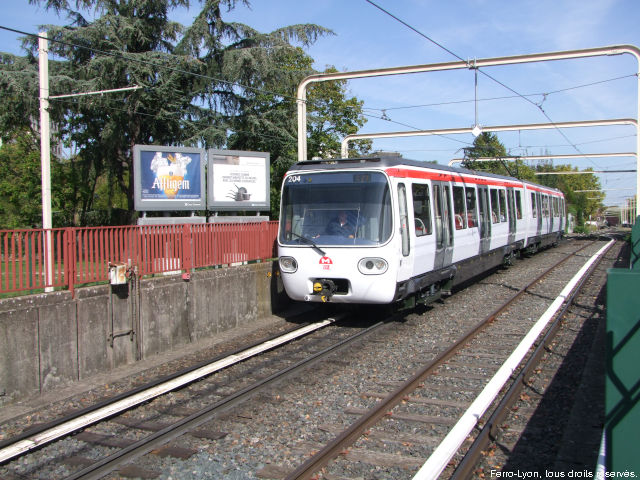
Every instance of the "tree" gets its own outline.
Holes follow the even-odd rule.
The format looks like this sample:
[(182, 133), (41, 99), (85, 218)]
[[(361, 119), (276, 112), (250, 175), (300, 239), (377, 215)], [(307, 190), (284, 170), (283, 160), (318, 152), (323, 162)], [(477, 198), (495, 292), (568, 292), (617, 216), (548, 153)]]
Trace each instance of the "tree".
[(468, 147), (464, 149), (464, 160), (461, 164), (466, 168), (485, 171), (502, 175), (512, 176), (522, 180), (535, 181), (535, 173), (533, 169), (525, 164), (522, 160), (516, 159), (489, 161), (476, 161), (476, 159), (484, 157), (492, 157), (498, 159), (503, 158), (508, 156), (506, 149), (502, 143), (498, 139), (497, 135), (490, 132), (482, 132), (479, 136), (475, 138), (473, 147)]
[[(296, 25), (281, 28), (269, 33), (261, 33), (246, 25), (224, 22), (222, 14), (239, 4), (250, 5), (246, 0), (203, 0), (201, 10), (191, 26), (186, 27), (170, 20), (169, 11), (194, 3), (185, 0), (29, 0), (71, 18), (70, 26), (47, 26), (52, 57), (59, 60), (50, 60), (50, 94), (106, 90), (136, 85), (143, 87), (135, 91), (52, 101), (50, 111), (52, 121), (58, 125), (60, 140), (77, 151), (72, 164), (81, 174), (87, 188), (77, 190), (82, 212), (96, 207), (96, 191), (107, 195), (115, 205), (131, 210), (133, 205), (132, 147), (136, 144), (150, 144), (269, 150), (275, 165), (295, 156), (295, 93), (298, 82), (312, 71), (311, 60), (299, 47), (311, 45), (320, 36), (332, 33), (318, 25)], [(26, 58), (3, 54), (0, 58), (2, 73), (0, 84), (0, 133), (18, 125), (28, 130), (38, 111), (36, 39), (24, 40), (29, 50)], [(101, 12), (101, 16), (92, 23), (81, 14), (84, 10)], [(354, 122), (349, 120), (337, 132)]]
[(491, 157), (498, 158), (508, 156), (504, 146), (499, 140), (496, 134), (488, 132), (483, 132), (474, 139), (473, 147), (464, 147), (464, 160), (462, 164), (465, 168), (487, 171), (506, 174), (505, 170), (499, 161), (491, 162), (477, 162), (476, 159), (484, 157)]
[(509, 162), (503, 161), (478, 162), (473, 160), (483, 157), (493, 157), (498, 158), (507, 156), (506, 149), (500, 142), (495, 134), (483, 132), (475, 139), (473, 147), (465, 148), (463, 167), (480, 170), (503, 175), (507, 175), (559, 189), (564, 193), (568, 211), (576, 216), (577, 225), (583, 225), (585, 220), (596, 213), (602, 208), (604, 196), (603, 192), (575, 193), (581, 190), (600, 190), (600, 185), (597, 177), (593, 174), (569, 175), (536, 175), (536, 172), (578, 171), (578, 169), (569, 165), (553, 165), (549, 162), (539, 164), (534, 168), (526, 165), (518, 159)]
[[(11, 132), (4, 136), (0, 151), (0, 222), (1, 228), (11, 229), (35, 227), (41, 227), (42, 221), (41, 182), (40, 178), (41, 166), (39, 143), (37, 138), (28, 130), (20, 129)], [(65, 204), (72, 198), (73, 180), (69, 175), (69, 170), (65, 164), (58, 161), (54, 158), (51, 164), (52, 190), (52, 208), (54, 215), (54, 226), (59, 226), (60, 222), (59, 214)]]
[(40, 175), (40, 156), (38, 147), (29, 135), (19, 135), (14, 138), (5, 138), (0, 150), (0, 221), (3, 228), (11, 229), (39, 225), (42, 214)]
[[(347, 81), (337, 81), (314, 83), (309, 87), (308, 92), (309, 113), (307, 123), (308, 137), (308, 155), (311, 159), (316, 156), (323, 158), (339, 158), (341, 154), (341, 138), (347, 135), (354, 134), (367, 122), (362, 115), (363, 102), (354, 97), (347, 99)], [(370, 152), (372, 143), (370, 140), (351, 142), (349, 157), (361, 156)], [(336, 73), (337, 69), (330, 67), (323, 73)]]
[[(576, 216), (576, 225), (582, 226), (584, 222), (590, 216), (596, 214), (603, 206), (604, 192), (575, 192), (583, 190), (594, 190), (599, 191), (601, 188), (597, 175), (587, 173), (585, 174), (553, 175), (548, 175), (538, 176), (538, 182), (551, 187), (561, 190), (565, 195), (568, 211)], [(544, 172), (579, 171), (579, 169), (570, 165), (553, 165), (549, 164), (539, 164), (535, 171)]]
[[(279, 214), (280, 190), (282, 180), (286, 172), (297, 160), (297, 107), (294, 96), (297, 90), (297, 86), (304, 77), (301, 72), (312, 72), (312, 59), (300, 49), (286, 53), (282, 58), (281, 68), (296, 71), (299, 75), (292, 86), (291, 95), (282, 99), (275, 99), (270, 95), (258, 94), (245, 96), (243, 108), (244, 114), (236, 117), (233, 128), (234, 132), (230, 137), (228, 143), (232, 149), (269, 151), (271, 155), (271, 193), (272, 217), (277, 218)], [(318, 83), (309, 88), (307, 97), (308, 113), (307, 117), (308, 157), (339, 158), (341, 151), (341, 138), (349, 134), (355, 133), (366, 121), (362, 113), (362, 102), (354, 97), (348, 98), (345, 81)], [(370, 151), (371, 141), (360, 141), (351, 146), (350, 156), (364, 155)], [(334, 67), (329, 67), (324, 73), (337, 71)]]

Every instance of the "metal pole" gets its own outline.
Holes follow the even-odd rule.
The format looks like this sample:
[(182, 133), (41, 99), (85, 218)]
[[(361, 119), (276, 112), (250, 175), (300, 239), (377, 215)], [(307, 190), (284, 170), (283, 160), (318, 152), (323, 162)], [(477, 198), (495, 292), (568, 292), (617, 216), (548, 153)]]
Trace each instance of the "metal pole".
[[(310, 83), (337, 80), (404, 74), (452, 70), (472, 67), (470, 62), (459, 61), (453, 62), (397, 67), (349, 72), (342, 72), (312, 75), (302, 80), (298, 88), (298, 161), (306, 160), (307, 152), (306, 143), (306, 88)], [(518, 64), (611, 55), (630, 54), (634, 56), (638, 63), (638, 90), (636, 120), (640, 117), (640, 49), (633, 45), (617, 45), (606, 47), (600, 47), (576, 50), (522, 55), (474, 60), (473, 68), (480, 68), (491, 66)], [(636, 148), (636, 154), (637, 166), (640, 167), (640, 125), (636, 124), (637, 135)], [(638, 172), (636, 177), (637, 181), (636, 189), (638, 198), (640, 195), (640, 168), (637, 168)]]
[[(486, 126), (481, 129), (485, 132), (495, 132), (550, 129), (605, 126), (622, 125), (637, 125), (636, 119), (622, 119), (610, 119), (564, 122), (527, 124), (492, 126)], [(348, 152), (348, 143), (353, 140), (362, 139), (390, 138), (405, 137), (460, 134), (473, 133), (473, 128), (465, 127), (457, 128), (426, 130), (396, 131), (394, 132), (359, 134), (346, 135), (341, 142), (341, 155), (346, 159)], [(575, 157), (588, 157), (590, 154), (576, 154)], [(606, 154), (608, 155), (627, 156), (623, 153), (619, 154)], [(553, 156), (546, 155), (538, 158), (550, 158)], [(456, 163), (455, 159), (448, 164)], [(563, 158), (570, 158), (567, 155)], [(635, 156), (635, 152), (630, 155)]]
[[(636, 218), (640, 215), (640, 211), (638, 211), (637, 206), (637, 199), (640, 198), (640, 125), (636, 124), (636, 160), (637, 164), (636, 183), (636, 207), (635, 214)], [(637, 79), (637, 115), (640, 124), (640, 54), (637, 50), (632, 52), (631, 53), (636, 57), (638, 66), (637, 68), (638, 72)]]
[(303, 80), (299, 86), (298, 90), (297, 99), (298, 121), (298, 161), (302, 161), (307, 160), (307, 146), (306, 133), (307, 129), (306, 120), (306, 88), (308, 84)]
[(50, 122), (48, 109), (49, 105), (48, 99), (49, 95), (48, 74), (48, 41), (46, 32), (39, 32), (39, 88), (40, 110), (41, 176), (42, 202), (42, 227), (45, 233), (45, 263), (46, 267), (45, 284), (46, 286), (45, 291), (52, 291), (53, 287), (48, 286), (53, 283), (53, 256), (52, 235), (51, 186), (50, 163)]
[(474, 67), (475, 90), (474, 91), (474, 105), (475, 109), (474, 128), (479, 127), (478, 118), (478, 69)]

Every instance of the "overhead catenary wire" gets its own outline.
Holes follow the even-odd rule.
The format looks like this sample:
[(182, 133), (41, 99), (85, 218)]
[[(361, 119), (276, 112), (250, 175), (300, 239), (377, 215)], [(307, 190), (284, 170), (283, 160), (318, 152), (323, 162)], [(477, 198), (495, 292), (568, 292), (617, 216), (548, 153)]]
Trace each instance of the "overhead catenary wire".
[[(229, 85), (248, 89), (256, 92), (269, 94), (292, 100), (296, 100), (295, 96), (249, 86), (236, 82), (226, 80), (211, 76), (188, 71), (160, 63), (143, 60), (129, 56), (119, 52), (110, 52), (57, 39), (49, 39), (50, 42), (77, 48), (81, 48), (102, 55), (122, 58), (131, 61), (202, 78), (208, 79)], [(382, 109), (363, 106), (362, 110), (377, 110), (382, 111), (382, 115), (378, 116), (361, 112), (365, 116), (380, 119), (416, 130), (420, 128), (393, 120), (386, 115), (386, 111), (402, 109), (465, 103), (480, 101), (486, 101), (513, 98), (524, 98), (530, 96), (548, 95), (560, 92), (613, 81), (638, 75), (634, 74), (599, 81), (544, 93), (522, 94), (516, 92), (479, 69), (476, 69), (512, 91), (517, 95), (482, 99), (445, 102), (421, 105), (396, 107), (390, 107)], [(370, 0), (365, 0), (401, 23), (460, 60), (465, 61), (458, 55), (389, 12), (383, 9)], [(0, 29), (39, 39), (40, 35), (0, 25)], [(470, 143), (449, 137), (442, 136), (451, 140), (470, 145)], [(575, 144), (565, 137), (568, 143), (580, 153)], [(153, 116), (153, 114), (145, 114), (141, 112), (134, 112), (135, 114)], [(25, 73), (14, 71), (8, 71), (5, 73)], [(314, 101), (304, 100), (312, 105)], [(530, 101), (533, 105), (540, 106), (534, 102)], [(550, 122), (554, 122), (547, 116)]]
[[(70, 47), (85, 49), (95, 54), (109, 56), (123, 59), (145, 65), (149, 65), (154, 67), (222, 83), (233, 87), (237, 87), (249, 90), (261, 94), (268, 94), (294, 101), (298, 100), (296, 96), (255, 87), (248, 86), (240, 83), (222, 79), (220, 78), (188, 71), (183, 69), (156, 62), (147, 61), (117, 52), (104, 51), (89, 46), (76, 44), (53, 38), (48, 38), (49, 42), (56, 43)], [(34, 38), (40, 38), (40, 35), (11, 28), (0, 25), (1, 29)], [(118, 109), (111, 107), (111, 111), (119, 111), (152, 117), (156, 117), (160, 114), (151, 114), (138, 111), (133, 112), (123, 109)], [(277, 137), (255, 132), (237, 131), (233, 131), (233, 133), (249, 133), (261, 138), (272, 139), (277, 139)], [(374, 116), (399, 125), (418, 130), (420, 128), (403, 123), (394, 121), (389, 118)], [(313, 101), (308, 99), (304, 101), (308, 104), (314, 105)], [(457, 139), (448, 138), (451, 140), (467, 144)], [(372, 116), (362, 112), (360, 113), (364, 116)], [(300, 70), (301, 74), (310, 72)], [(57, 100), (64, 99), (60, 96)], [(183, 120), (192, 123), (188, 119)], [(167, 116), (173, 118), (168, 113)]]
[[(234, 87), (238, 87), (258, 93), (273, 95), (296, 101), (295, 95), (290, 95), (280, 92), (276, 92), (265, 89), (254, 87), (237, 82), (226, 80), (221, 78), (189, 71), (161, 63), (144, 60), (120, 52), (113, 52), (100, 50), (95, 48), (63, 41), (58, 39), (48, 38), (49, 43), (56, 43), (70, 47), (77, 48), (81, 48), (92, 52), (96, 54), (118, 58), (137, 63), (167, 70), (221, 83)], [(0, 29), (39, 39), (40, 35), (15, 29), (0, 25)]]
[[(55, 42), (77, 48), (83, 48), (96, 53), (124, 58), (128, 60), (174, 71), (209, 79), (241, 88), (278, 96), (284, 98), (295, 100), (293, 96), (249, 86), (211, 76), (201, 74), (155, 62), (151, 62), (130, 57), (118, 52), (106, 52), (94, 48), (54, 39), (50, 39), (51, 42)], [(365, 0), (369, 3), (380, 9), (402, 23), (406, 25), (414, 31), (419, 34), (457, 58), (462, 60), (462, 58), (442, 45), (388, 12), (377, 5), (373, 1)], [(528, 99), (523, 95), (510, 88), (479, 69), (477, 70), (516, 94), (517, 95), (497, 98), (523, 98), (538, 107), (542, 111), (552, 124), (554, 123), (544, 111), (540, 105)], [(419, 128), (392, 120), (386, 114), (386, 110), (389, 110), (412, 107), (391, 107), (387, 109), (378, 109), (383, 111), (381, 117), (360, 112), (365, 116), (373, 118), (378, 118), (411, 128), (416, 130)], [(636, 75), (634, 74), (567, 88), (541, 94), (528, 94), (528, 96), (541, 95), (547, 95), (554, 93), (625, 78)], [(0, 26), (0, 28), (17, 33), (38, 38), (38, 35), (6, 27)], [(568, 139), (560, 129), (557, 129), (560, 133), (575, 150), (582, 154), (577, 145), (581, 145)], [(447, 137), (451, 140), (470, 145), (470, 143)], [(368, 107), (364, 107), (363, 110), (375, 110)], [(467, 101), (449, 102), (452, 103), (462, 103)], [(311, 100), (306, 102), (310, 104), (314, 104)], [(479, 99), (476, 101), (483, 101), (486, 99)], [(445, 104), (448, 102), (443, 102), (440, 104)]]
[[(234, 87), (245, 89), (260, 94), (266, 94), (294, 101), (297, 100), (295, 96), (262, 88), (254, 87), (237, 82), (226, 80), (216, 77), (182, 69), (161, 63), (144, 60), (131, 55), (120, 52), (105, 51), (84, 45), (77, 44), (53, 38), (48, 38), (49, 43), (56, 43), (70, 47), (84, 49), (97, 55), (101, 55), (124, 59), (128, 61), (151, 66), (157, 68), (193, 76), (225, 84)], [(32, 33), (0, 25), (1, 29), (36, 39), (40, 38), (39, 34)], [(118, 111), (157, 118), (163, 114), (153, 114), (137, 111), (133, 111), (111, 107), (104, 107), (109, 108), (113, 111)], [(233, 130), (232, 133), (249, 133), (261, 138), (272, 139), (277, 139), (277, 137), (256, 132), (250, 132), (239, 130)], [(69, 100), (68, 95), (50, 97), (50, 99), (57, 101), (64, 101)], [(168, 118), (174, 118), (174, 115), (168, 113), (164, 115)], [(411, 128), (418, 128), (405, 124), (393, 122)], [(287, 139), (287, 143), (291, 142), (295, 142), (295, 137), (291, 139)], [(9, 70), (3, 73), (18, 73), (19, 72)], [(309, 74), (307, 70), (298, 70), (302, 73)], [(314, 105), (315, 102), (307, 100), (308, 104)], [(184, 121), (193, 124), (194, 123), (185, 118)], [(142, 86), (138, 88), (151, 88)]]
[[(486, 102), (491, 101), (512, 99), (521, 97), (515, 95), (509, 95), (505, 96), (502, 96), (483, 98), (431, 103), (380, 108), (376, 107), (362, 107), (367, 110), (386, 111), (421, 108), (452, 105), (479, 102)], [(612, 82), (638, 76), (638, 73), (626, 75), (585, 84), (576, 85), (574, 86), (547, 92), (543, 92), (524, 94), (522, 95), (526, 97), (547, 96), (554, 94)]]
[[(479, 69), (468, 60), (466, 60), (451, 50), (411, 25), (377, 4), (371, 0), (364, 0), (368, 3), (424, 38), (459, 60), (467, 63), (470, 69), (474, 69), (504, 88), (510, 91), (527, 102), (535, 106), (552, 125), (556, 124), (545, 111), (542, 107), (542, 103), (539, 104), (528, 98), (509, 86), (494, 77), (483, 70)], [(560, 128), (556, 126), (558, 132), (580, 155), (585, 155), (568, 137)], [(601, 168), (595, 162), (591, 161), (596, 167)]]

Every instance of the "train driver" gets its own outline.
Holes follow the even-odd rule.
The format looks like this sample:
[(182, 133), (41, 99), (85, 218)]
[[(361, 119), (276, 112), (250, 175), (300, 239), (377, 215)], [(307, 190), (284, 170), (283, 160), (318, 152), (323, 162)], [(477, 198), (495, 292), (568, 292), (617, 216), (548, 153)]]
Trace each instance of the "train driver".
[(355, 232), (355, 226), (350, 220), (347, 215), (346, 211), (340, 211), (337, 217), (332, 219), (327, 226), (326, 231), (328, 235), (342, 236), (349, 238), (354, 238)]

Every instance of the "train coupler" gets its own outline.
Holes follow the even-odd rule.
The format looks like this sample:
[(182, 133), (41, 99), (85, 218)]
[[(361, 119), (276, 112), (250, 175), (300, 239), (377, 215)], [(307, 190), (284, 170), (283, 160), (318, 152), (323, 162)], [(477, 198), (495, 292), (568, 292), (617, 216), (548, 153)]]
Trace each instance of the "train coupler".
[(315, 295), (319, 295), (323, 303), (324, 302), (329, 302), (331, 298), (335, 293), (337, 289), (336, 285), (332, 280), (328, 279), (317, 279), (313, 284), (313, 291)]

